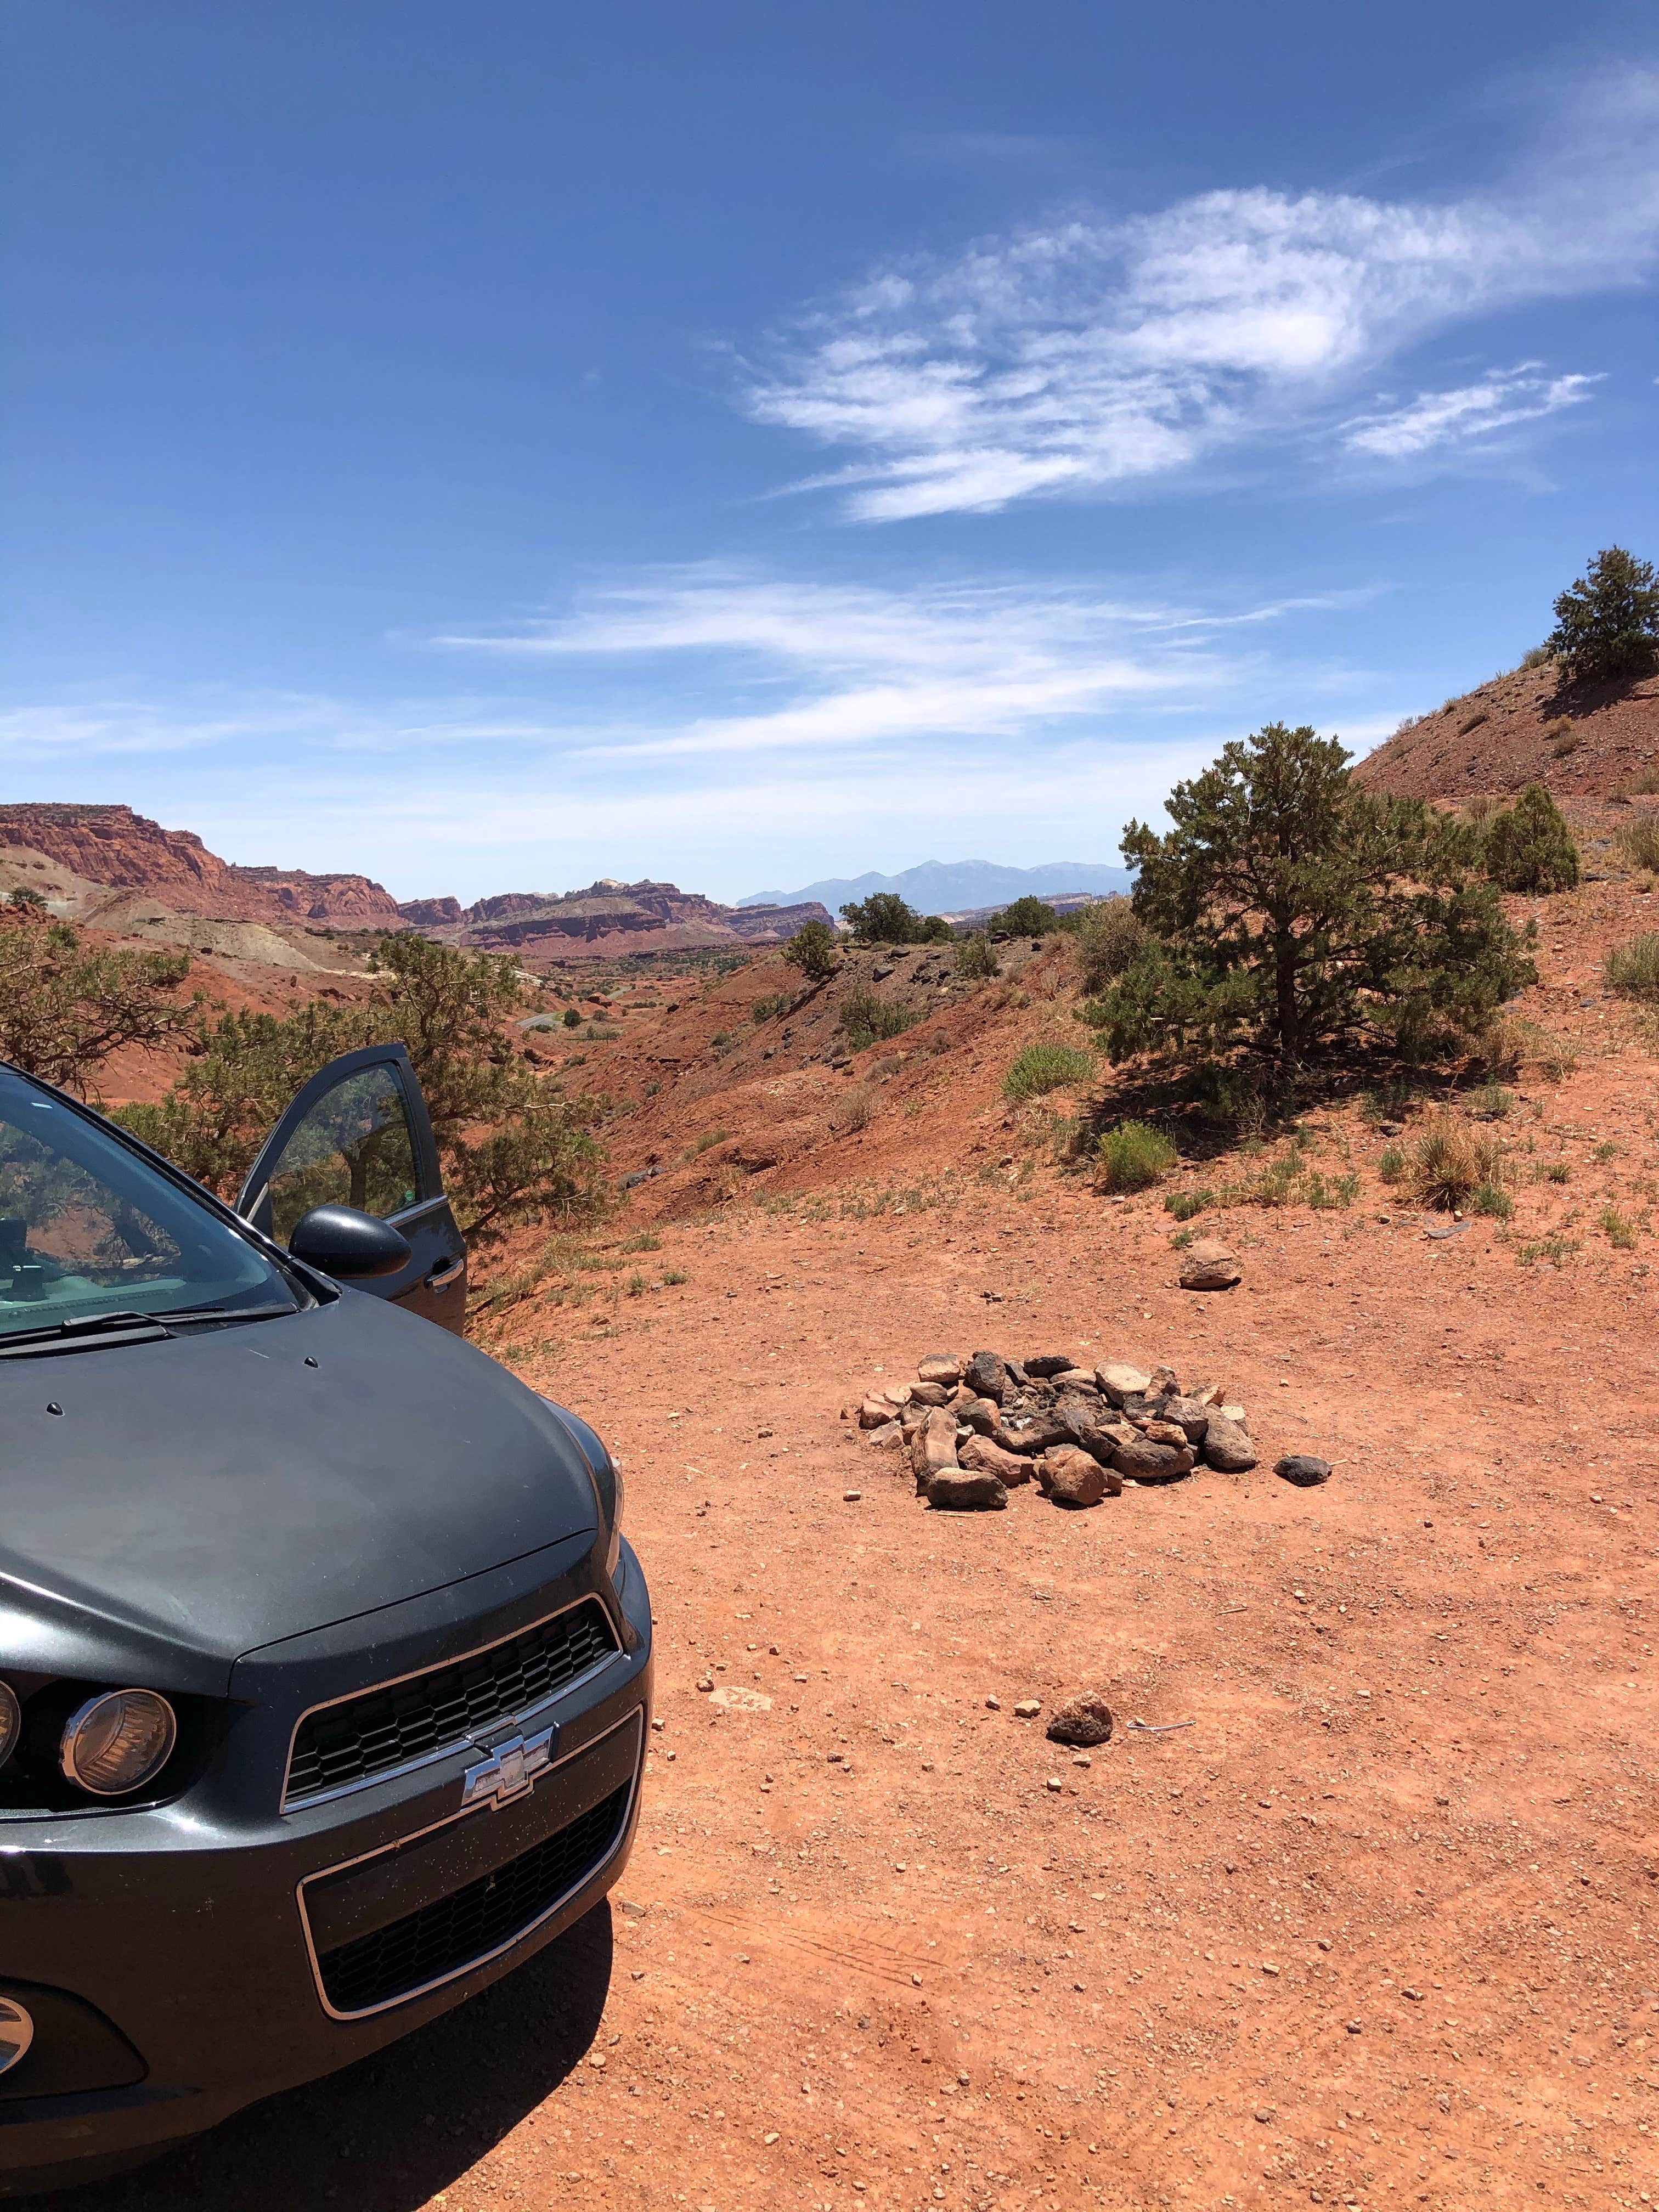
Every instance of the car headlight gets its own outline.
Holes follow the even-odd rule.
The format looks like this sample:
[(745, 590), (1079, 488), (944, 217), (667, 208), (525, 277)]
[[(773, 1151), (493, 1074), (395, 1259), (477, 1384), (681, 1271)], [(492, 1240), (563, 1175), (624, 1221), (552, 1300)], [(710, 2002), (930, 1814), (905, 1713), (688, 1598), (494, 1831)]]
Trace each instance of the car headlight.
[(21, 1729), (21, 1715), (19, 1701), (9, 1685), (0, 1680), (0, 1765), (3, 1765), (16, 1745)]
[(127, 1795), (154, 1778), (168, 1759), (177, 1739), (177, 1720), (172, 1705), (158, 1693), (141, 1688), (106, 1692), (87, 1701), (71, 1714), (64, 1729), (59, 1755), (60, 1770), (70, 1781), (94, 1796), (107, 1797)]

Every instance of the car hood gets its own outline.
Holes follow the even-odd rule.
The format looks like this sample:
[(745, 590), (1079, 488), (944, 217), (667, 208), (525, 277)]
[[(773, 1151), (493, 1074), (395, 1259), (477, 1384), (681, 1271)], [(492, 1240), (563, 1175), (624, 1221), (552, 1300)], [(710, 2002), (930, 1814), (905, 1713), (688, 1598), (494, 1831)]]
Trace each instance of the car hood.
[(0, 1363), (0, 1628), (10, 1664), (76, 1671), (72, 1650), (100, 1628), (136, 1631), (142, 1644), (227, 1663), (247, 1650), (434, 1590), (598, 1526), (595, 1496), (580, 1450), (549, 1406), (496, 1364), (446, 1330), (361, 1292), (289, 1317), (181, 1333), (167, 1340)]

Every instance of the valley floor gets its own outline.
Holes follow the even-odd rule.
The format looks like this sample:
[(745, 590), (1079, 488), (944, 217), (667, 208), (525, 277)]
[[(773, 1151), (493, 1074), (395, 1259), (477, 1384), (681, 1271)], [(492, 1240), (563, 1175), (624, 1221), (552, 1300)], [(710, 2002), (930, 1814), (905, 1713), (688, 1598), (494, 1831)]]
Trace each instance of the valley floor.
[[(896, 2208), (1641, 2205), (1659, 2191), (1659, 1850), (1652, 1686), (1659, 1396), (1648, 1277), (1626, 1259), (1521, 1270), (1486, 1221), (1433, 1242), (1413, 1215), (1260, 1217), (1243, 1289), (1209, 1297), (1179, 1291), (1164, 1221), (1046, 1178), (1030, 1199), (983, 1184), (915, 1211), (809, 1218), (745, 1206), (662, 1227), (649, 1267), (689, 1279), (619, 1304), (617, 1321), (521, 1358), (520, 1370), (596, 1421), (625, 1460), (629, 1526), (650, 1576), (659, 1626), (659, 1711), (637, 1848), (610, 1908), (483, 2000), (363, 2067), (252, 2112), (145, 2173), (84, 2192), (85, 2212), (526, 2207)], [(909, 1475), (841, 1418), (872, 1382), (906, 1380), (925, 1352), (984, 1347), (1165, 1361), (1245, 1401), (1264, 1468), (1243, 1478), (1206, 1473), (1067, 1515), (1024, 1487), (1003, 1513), (947, 1516), (918, 1504)], [(1012, 1708), (1095, 1686), (1109, 1692), (1118, 1729), (1084, 1767)], [(1298, 1448), (1335, 1463), (1328, 1486), (1295, 1491), (1266, 1470)]]

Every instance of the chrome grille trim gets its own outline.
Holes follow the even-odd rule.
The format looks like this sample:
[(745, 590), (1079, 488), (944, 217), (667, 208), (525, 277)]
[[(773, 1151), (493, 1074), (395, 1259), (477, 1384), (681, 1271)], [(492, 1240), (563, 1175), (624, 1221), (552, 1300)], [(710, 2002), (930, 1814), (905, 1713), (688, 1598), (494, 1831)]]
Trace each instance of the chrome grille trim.
[[(307, 1708), (296, 1719), (288, 1747), (280, 1809), (283, 1813), (309, 1809), (411, 1774), (467, 1748), (475, 1741), (474, 1731), (491, 1732), (520, 1723), (527, 1723), (557, 1701), (591, 1681), (621, 1653), (615, 1628), (601, 1601), (590, 1593), (524, 1626), (459, 1654), (357, 1688)], [(596, 1608), (610, 1647), (579, 1672), (529, 1705), (507, 1708), (412, 1757), (327, 1788), (295, 1791), (291, 1785), (295, 1759), (302, 1729), (314, 1717), (468, 1664), (539, 1632), (587, 1606)]]

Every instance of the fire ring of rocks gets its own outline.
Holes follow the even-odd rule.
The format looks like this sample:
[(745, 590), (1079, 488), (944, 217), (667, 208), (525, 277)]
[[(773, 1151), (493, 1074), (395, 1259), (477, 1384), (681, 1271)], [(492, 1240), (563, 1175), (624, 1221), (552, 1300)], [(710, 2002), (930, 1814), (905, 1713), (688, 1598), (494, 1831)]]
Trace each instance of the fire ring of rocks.
[[(1126, 1481), (1152, 1486), (1185, 1479), (1200, 1465), (1221, 1473), (1245, 1474), (1259, 1463), (1243, 1407), (1214, 1387), (1194, 1383), (1184, 1391), (1167, 1365), (1146, 1372), (1117, 1361), (1087, 1369), (1059, 1353), (1018, 1360), (983, 1350), (968, 1358), (937, 1352), (920, 1361), (916, 1382), (875, 1392), (863, 1400), (857, 1419), (872, 1446), (908, 1453), (919, 1496), (939, 1510), (1006, 1508), (1009, 1489), (1032, 1480), (1056, 1505), (1081, 1510), (1121, 1494)], [(1302, 1453), (1279, 1461), (1274, 1471), (1300, 1487), (1328, 1480), (1328, 1463)]]

